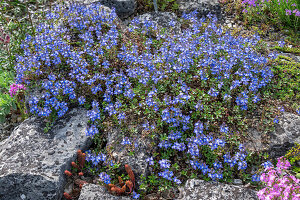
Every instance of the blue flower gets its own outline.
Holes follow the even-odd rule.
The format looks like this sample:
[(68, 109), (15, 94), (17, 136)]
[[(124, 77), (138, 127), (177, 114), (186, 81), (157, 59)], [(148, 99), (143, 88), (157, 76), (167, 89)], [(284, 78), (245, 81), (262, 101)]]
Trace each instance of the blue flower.
[(181, 143), (175, 142), (172, 147), (172, 149), (174, 149), (180, 151), (184, 151), (185, 149), (186, 148), (184, 143)]
[(225, 133), (227, 134), (229, 130), (229, 128), (224, 125), (226, 124), (222, 124), (220, 127), (220, 132)]
[(85, 100), (85, 98), (86, 97), (82, 96), (78, 98), (78, 101), (80, 105), (84, 104)]
[(167, 149), (168, 148), (172, 146), (172, 145), (169, 141), (165, 140), (161, 141), (158, 145), (160, 148), (164, 148), (163, 147)]
[(177, 185), (180, 185), (182, 182), (176, 177), (174, 177), (173, 180)]
[(173, 132), (175, 131), (171, 131), (171, 132), (168, 137), (168, 139), (175, 140), (180, 139), (182, 135), (183, 134), (179, 131)]
[(238, 164), (238, 170), (243, 170), (247, 168), (247, 162), (245, 161), (239, 161)]
[(300, 116), (300, 106), (297, 111), (296, 109), (296, 111)]
[(132, 197), (134, 199), (139, 199), (140, 198), (140, 194), (139, 194), (134, 191), (133, 190)]
[(260, 180), (260, 176), (258, 174), (254, 174), (253, 176), (252, 174), (252, 182), (259, 182)]
[(123, 145), (131, 145), (131, 142), (129, 138), (127, 137), (123, 138), (123, 139), (121, 143)]
[(165, 169), (165, 171), (158, 173), (158, 175), (168, 180), (172, 181), (172, 177), (174, 173), (173, 172), (168, 170), (169, 169)]
[(267, 161), (261, 164), (265, 169), (266, 169), (270, 167), (273, 167), (273, 164), (269, 161)]
[(221, 162), (217, 161), (216, 160), (213, 164), (213, 167), (216, 169), (221, 169), (223, 167)]
[(284, 47), (285, 43), (282, 39), (281, 41), (278, 41), (279, 48), (280, 47)]
[(100, 179), (106, 184), (110, 184), (111, 182), (110, 176), (104, 172), (101, 172), (99, 175)]
[(154, 165), (154, 162), (153, 157), (150, 157), (146, 159), (146, 162), (150, 163), (148, 164), (150, 165)]
[(163, 159), (159, 161), (160, 166), (162, 169), (166, 168), (170, 168), (170, 161), (166, 159)]
[(99, 131), (95, 125), (92, 125), (88, 128), (87, 128), (86, 132), (85, 130), (86, 136), (90, 136), (93, 137), (94, 135), (99, 133)]

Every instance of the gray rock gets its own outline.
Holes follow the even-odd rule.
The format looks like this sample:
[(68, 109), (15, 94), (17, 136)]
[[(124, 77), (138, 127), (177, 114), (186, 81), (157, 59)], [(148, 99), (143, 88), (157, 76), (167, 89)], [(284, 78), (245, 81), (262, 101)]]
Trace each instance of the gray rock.
[(115, 11), (119, 18), (123, 20), (123, 19), (127, 18), (134, 13), (135, 10), (137, 5), (136, 0), (76, 0), (74, 1), (79, 2), (88, 5), (94, 3), (99, 3), (110, 8), (111, 10), (114, 6), (116, 10)]
[(183, 12), (187, 13), (192, 12), (195, 10), (199, 11), (198, 12), (197, 17), (200, 18), (205, 17), (210, 13), (217, 16), (217, 18), (221, 20), (223, 17), (221, 6), (219, 4), (218, 0), (177, 0), (177, 4), (179, 5), (179, 13), (182, 14)]
[(105, 187), (99, 185), (91, 184), (84, 184), (81, 191), (80, 196), (78, 200), (130, 200), (130, 198), (128, 197), (120, 197), (111, 195)]
[(279, 123), (275, 125), (275, 131), (267, 134), (271, 137), (268, 139), (269, 144), (263, 144), (262, 141), (263, 134), (254, 129), (249, 129), (248, 132), (249, 138), (248, 138), (250, 142), (245, 147), (251, 150), (262, 151), (268, 150), (269, 154), (272, 158), (276, 158), (282, 156), (296, 143), (300, 143), (300, 116), (288, 112), (284, 112), (279, 118)]
[[(146, 162), (146, 159), (151, 156), (149, 156), (154, 147), (151, 144), (151, 140), (148, 138), (142, 138), (141, 134), (139, 133), (138, 132), (136, 138), (134, 138), (137, 145), (137, 146), (134, 147), (134, 155), (129, 155), (129, 149), (125, 147), (127, 146), (121, 144), (123, 137), (120, 130), (116, 129), (112, 129), (108, 132), (107, 139), (107, 143), (106, 148), (110, 155), (112, 155), (113, 160), (122, 164), (120, 168), (121, 168), (122, 171), (124, 168), (124, 173), (126, 173), (124, 167), (125, 164), (129, 164), (132, 169), (134, 173), (136, 182), (136, 188), (141, 184), (140, 181), (140, 175), (147, 176), (149, 173), (148, 162)], [(140, 130), (143, 128), (139, 129)]]
[(233, 184), (238, 185), (243, 185), (243, 183), (241, 179), (234, 179), (233, 182)]
[(287, 143), (300, 143), (300, 117), (299, 115), (291, 114), (293, 113), (284, 112), (280, 118), (279, 117), (279, 122), (275, 127), (275, 131), (271, 133), (271, 145), (275, 145)]
[(14, 129), (10, 137), (0, 143), (0, 200), (11, 200), (28, 199), (32, 200), (49, 199), (61, 199), (65, 181), (64, 171), (71, 168), (70, 163), (76, 159), (76, 153), (78, 149), (84, 150), (89, 147), (91, 140), (85, 134), (85, 130), (87, 126), (88, 119), (86, 115), (86, 110), (76, 108), (67, 113), (63, 118), (56, 122), (51, 130), (46, 135), (43, 130), (44, 124), (41, 118), (35, 117), (31, 117), (27, 119)]
[[(154, 25), (151, 27), (157, 27), (159, 30), (163, 28), (166, 28), (166, 34), (173, 33), (174, 30), (175, 34), (180, 34), (181, 32), (181, 24), (182, 23), (178, 22), (177, 17), (175, 13), (165, 12), (150, 12), (152, 13), (148, 13), (134, 17), (137, 18), (139, 22), (138, 27), (144, 29), (142, 30), (146, 30), (146, 28), (144, 24), (145, 22), (152, 21)], [(175, 22), (175, 25), (169, 25), (170, 20)], [(128, 25), (133, 23), (130, 22)]]
[(178, 198), (176, 199), (179, 200), (221, 200), (219, 199), (226, 200), (253, 200), (258, 199), (255, 191), (252, 190), (241, 186), (230, 185), (216, 182), (207, 182), (203, 180), (200, 180), (192, 179), (187, 181), (184, 187), (180, 187), (179, 189), (180, 193)]

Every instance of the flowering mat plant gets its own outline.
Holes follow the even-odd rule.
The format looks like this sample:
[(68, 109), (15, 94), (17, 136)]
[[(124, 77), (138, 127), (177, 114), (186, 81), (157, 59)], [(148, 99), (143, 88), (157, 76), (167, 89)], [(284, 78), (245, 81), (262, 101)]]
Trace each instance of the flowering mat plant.
[[(47, 21), (36, 26), (34, 35), (27, 34), (21, 46), (25, 54), (16, 56), (16, 82), (12, 87), (11, 92), (14, 96), (17, 91), (35, 87), (43, 89), (42, 96), (31, 96), (29, 102), (31, 114), (43, 117), (48, 121), (48, 125), (61, 118), (72, 108), (79, 106), (86, 108), (89, 119), (89, 126), (86, 131), (86, 135), (92, 137), (94, 142), (90, 150), (80, 154), (82, 163), (82, 154), (85, 158), (86, 164), (71, 164), (79, 177), (87, 174), (99, 177), (99, 184), (108, 185), (109, 189), (118, 195), (129, 195), (134, 199), (142, 198), (151, 193), (163, 191), (181, 185), (189, 178), (200, 178), (206, 180), (231, 183), (234, 179), (240, 179), (245, 183), (251, 183), (253, 188), (261, 189), (258, 193), (260, 199), (300, 199), (299, 179), (287, 172), (289, 160), (279, 160), (276, 169), (272, 168), (272, 163), (256, 153), (251, 152), (245, 148), (247, 125), (246, 120), (259, 106), (265, 98), (264, 93), (271, 87), (274, 75), (272, 68), (278, 56), (275, 51), (265, 55), (256, 51), (256, 46), (260, 44), (260, 38), (257, 34), (250, 38), (239, 36), (234, 36), (219, 25), (216, 18), (211, 15), (200, 19), (196, 17), (197, 11), (182, 16), (182, 34), (177, 34), (171, 29), (171, 34), (167, 34), (165, 29), (159, 29), (152, 21), (140, 22), (136, 17), (127, 30), (120, 30), (115, 10), (108, 12), (99, 4), (84, 5), (72, 3), (67, 10), (63, 5), (56, 5), (46, 16)], [(128, 154), (134, 156), (134, 150), (139, 147), (138, 139), (144, 137), (152, 140), (147, 165), (153, 175), (146, 177), (140, 176), (141, 183), (137, 187), (131, 167), (124, 162), (127, 174), (121, 174), (120, 163), (115, 160), (108, 149), (104, 148), (107, 140), (104, 136), (104, 130), (111, 126), (120, 128), (123, 140), (119, 142), (128, 150)], [(177, 21), (170, 21), (169, 26), (174, 27)], [(138, 130), (138, 124), (143, 126), (142, 134)], [(71, 177), (74, 172), (67, 171), (66, 175)], [(254, 172), (250, 169), (254, 166), (259, 168)], [(73, 198), (66, 193), (67, 198)], [(274, 123), (279, 119), (275, 118)]]

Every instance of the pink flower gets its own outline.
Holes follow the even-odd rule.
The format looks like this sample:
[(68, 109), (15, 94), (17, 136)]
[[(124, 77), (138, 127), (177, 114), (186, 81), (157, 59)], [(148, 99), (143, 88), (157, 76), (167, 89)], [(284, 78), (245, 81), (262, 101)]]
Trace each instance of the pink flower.
[(21, 84), (17, 84), (13, 83), (14, 84), (10, 85), (10, 89), (9, 92), (11, 97), (13, 97), (18, 91), (22, 90), (26, 90), (26, 87), (25, 86)]
[(286, 9), (286, 15), (291, 15), (291, 10)]

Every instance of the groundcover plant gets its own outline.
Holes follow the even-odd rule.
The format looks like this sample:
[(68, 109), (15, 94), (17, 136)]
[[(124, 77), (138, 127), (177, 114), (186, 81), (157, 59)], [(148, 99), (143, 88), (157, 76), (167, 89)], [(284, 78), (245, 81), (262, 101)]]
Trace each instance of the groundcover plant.
[[(29, 102), (31, 113), (45, 118), (50, 122), (63, 117), (68, 110), (79, 105), (88, 108), (89, 126), (85, 133), (94, 139), (96, 148), (87, 151), (88, 166), (91, 172), (101, 177), (102, 184), (117, 183), (116, 178), (109, 175), (115, 173), (119, 166), (101, 145), (105, 140), (102, 133), (107, 125), (121, 128), (124, 138), (121, 144), (133, 150), (139, 145), (135, 140), (140, 136), (134, 131), (129, 130), (128, 126), (142, 124), (149, 138), (153, 138), (151, 154), (147, 160), (152, 174), (148, 177), (141, 177), (142, 183), (133, 194), (132, 198), (140, 198), (152, 192), (161, 191), (180, 185), (189, 178), (200, 178), (207, 180), (231, 182), (235, 178), (257, 185), (259, 173), (253, 174), (250, 167), (254, 165), (260, 166), (259, 159), (255, 159), (245, 148), (243, 135), (247, 128), (244, 119), (246, 114), (256, 109), (256, 104), (260, 102), (265, 87), (271, 81), (273, 74), (270, 67), (277, 54), (271, 53), (266, 57), (253, 50), (260, 38), (256, 34), (252, 38), (234, 37), (228, 32), (224, 31), (213, 16), (197, 19), (195, 12), (183, 15), (183, 34), (166, 34), (164, 29), (160, 29), (151, 21), (140, 23), (136, 17), (127, 31), (119, 31), (115, 11), (109, 12), (99, 4), (93, 4), (88, 7), (80, 4), (71, 4), (67, 10), (62, 4), (55, 7), (46, 15), (47, 23), (39, 24), (36, 28), (36, 35), (27, 35), (21, 46), (25, 54), (17, 56), (16, 73), (16, 84), (24, 84), (26, 88), (41, 87), (43, 91), (41, 98), (33, 95)], [(175, 20), (168, 24), (174, 27)]]

